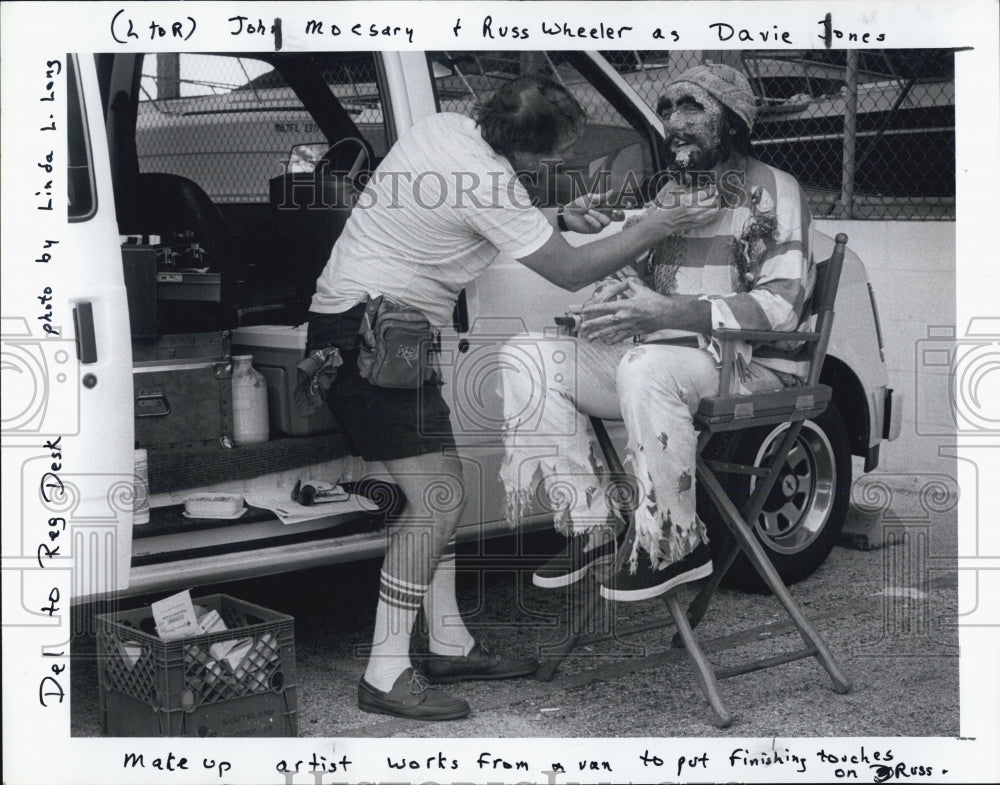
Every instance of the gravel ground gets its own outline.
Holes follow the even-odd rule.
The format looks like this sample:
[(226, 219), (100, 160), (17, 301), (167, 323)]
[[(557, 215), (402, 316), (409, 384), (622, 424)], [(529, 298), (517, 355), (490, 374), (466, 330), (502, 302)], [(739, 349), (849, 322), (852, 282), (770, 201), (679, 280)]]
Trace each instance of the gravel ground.
[[(368, 562), (212, 588), (295, 616), (299, 735), (314, 737), (674, 737), (716, 735), (739, 737), (850, 736), (957, 736), (959, 732), (959, 668), (956, 627), (955, 516), (953, 510), (938, 516), (930, 527), (918, 527), (906, 543), (866, 552), (837, 547), (818, 572), (792, 591), (855, 683), (851, 694), (835, 695), (825, 673), (812, 658), (721, 682), (721, 693), (737, 722), (721, 731), (710, 724), (711, 713), (693, 680), (685, 653), (670, 646), (673, 624), (625, 636), (624, 631), (669, 618), (660, 601), (615, 605), (615, 637), (578, 648), (548, 684), (531, 679), (502, 682), (470, 682), (449, 687), (473, 705), (472, 717), (458, 722), (416, 723), (360, 712), (355, 701), (377, 598), (378, 562)], [(565, 592), (536, 590), (530, 583), (530, 563), (519, 573), (511, 569), (459, 575), (459, 597), (470, 628), (496, 650), (532, 653), (537, 645), (553, 639), (565, 602)], [(713, 662), (727, 665), (797, 646), (800, 640), (774, 598), (722, 589), (698, 631)], [(96, 665), (86, 656), (75, 662), (72, 683), (72, 735), (100, 736)], [(560, 547), (554, 535), (531, 535), (521, 544), (528, 552), (539, 553)], [(93, 653), (93, 638), (83, 638), (74, 647), (78, 654)], [(512, 537), (490, 547), (511, 549), (516, 543)], [(466, 553), (460, 563), (473, 564), (477, 558)]]

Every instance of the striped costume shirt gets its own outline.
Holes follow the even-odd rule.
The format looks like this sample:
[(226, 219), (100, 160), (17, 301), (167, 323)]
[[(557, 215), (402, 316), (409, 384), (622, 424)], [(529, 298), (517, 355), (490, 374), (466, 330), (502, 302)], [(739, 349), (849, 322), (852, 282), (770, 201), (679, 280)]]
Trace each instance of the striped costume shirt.
[[(811, 257), (811, 216), (806, 199), (796, 180), (790, 175), (754, 159), (747, 159), (743, 183), (727, 178), (718, 187), (726, 205), (711, 222), (668, 239), (613, 277), (637, 276), (660, 293), (698, 295), (711, 303), (711, 318), (713, 327), (755, 330), (789, 331), (810, 329), (806, 306), (816, 279)], [(778, 344), (738, 346), (739, 364), (748, 364), (750, 359), (773, 370), (804, 380), (808, 364), (798, 354), (802, 342), (791, 341)], [(739, 240), (753, 235), (753, 222), (762, 230), (774, 227), (765, 237), (744, 253), (742, 265), (736, 262)], [(646, 342), (681, 337), (692, 333), (666, 329), (643, 337)], [(717, 344), (710, 336), (698, 335), (698, 345), (720, 359)], [(658, 276), (657, 265), (669, 267), (667, 276)], [(602, 281), (591, 301), (601, 301)]]

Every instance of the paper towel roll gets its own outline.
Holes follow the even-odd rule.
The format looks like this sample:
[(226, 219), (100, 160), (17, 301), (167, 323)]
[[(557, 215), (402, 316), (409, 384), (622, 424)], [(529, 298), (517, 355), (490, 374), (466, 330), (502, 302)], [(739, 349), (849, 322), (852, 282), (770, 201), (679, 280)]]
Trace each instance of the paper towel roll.
[(148, 473), (148, 457), (146, 449), (136, 449), (134, 460), (134, 480), (133, 525), (141, 525), (148, 524), (150, 520)]

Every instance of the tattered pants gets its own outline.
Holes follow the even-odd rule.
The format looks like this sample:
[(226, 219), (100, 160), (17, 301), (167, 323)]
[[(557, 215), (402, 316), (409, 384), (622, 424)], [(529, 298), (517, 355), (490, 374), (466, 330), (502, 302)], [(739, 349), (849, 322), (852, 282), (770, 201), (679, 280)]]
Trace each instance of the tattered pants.
[[(508, 521), (515, 525), (528, 513), (551, 510), (557, 530), (566, 535), (585, 533), (607, 524), (613, 508), (609, 505), (609, 478), (587, 418), (623, 419), (629, 436), (625, 464), (634, 476), (638, 492), (635, 513), (636, 543), (630, 558), (634, 570), (640, 550), (648, 554), (654, 567), (678, 561), (708, 537), (695, 509), (695, 467), (697, 440), (692, 418), (702, 397), (717, 394), (720, 374), (713, 357), (703, 349), (660, 344), (607, 344), (566, 337), (533, 335), (514, 338), (503, 347), (500, 366), (505, 422), (503, 436), (505, 455), (501, 470)], [(781, 389), (781, 380), (770, 370), (752, 362), (741, 383), (749, 391)]]

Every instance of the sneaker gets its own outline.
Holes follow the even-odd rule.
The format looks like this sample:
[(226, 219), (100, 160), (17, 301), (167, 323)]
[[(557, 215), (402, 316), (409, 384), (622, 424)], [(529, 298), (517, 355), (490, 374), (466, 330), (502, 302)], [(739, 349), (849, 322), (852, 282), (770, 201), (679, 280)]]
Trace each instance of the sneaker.
[(450, 695), (439, 688), (431, 686), (426, 678), (408, 667), (402, 672), (388, 692), (378, 690), (369, 684), (362, 678), (359, 684), (358, 695), (358, 707), (364, 711), (409, 719), (430, 721), (460, 719), (468, 716), (471, 710), (467, 702)]
[(565, 548), (533, 573), (532, 581), (535, 586), (550, 589), (568, 586), (582, 579), (592, 567), (600, 563), (606, 563), (613, 559), (621, 542), (625, 536), (624, 532), (613, 537), (610, 530), (606, 530), (605, 536), (601, 537), (601, 543), (590, 550), (585, 550), (591, 537), (582, 535), (570, 537)]
[(701, 579), (711, 575), (713, 567), (708, 547), (702, 543), (692, 552), (681, 560), (655, 571), (646, 558), (640, 558), (638, 567), (635, 573), (630, 572), (626, 561), (607, 584), (600, 587), (601, 596), (607, 599), (619, 601), (638, 601), (657, 597), (684, 583)]
[(426, 655), (421, 664), (421, 672), (434, 684), (451, 683), (464, 680), (487, 680), (511, 678), (529, 675), (537, 670), (539, 663), (532, 657), (507, 657), (492, 652), (484, 645), (476, 641), (469, 653), (464, 658), (430, 654)]

